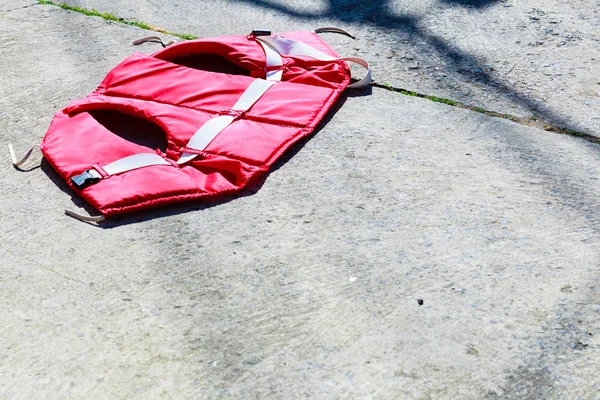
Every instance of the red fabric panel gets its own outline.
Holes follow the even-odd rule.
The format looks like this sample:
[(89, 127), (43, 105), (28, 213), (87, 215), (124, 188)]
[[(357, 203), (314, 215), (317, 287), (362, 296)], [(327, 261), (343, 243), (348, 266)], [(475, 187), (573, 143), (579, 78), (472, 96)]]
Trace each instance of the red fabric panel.
[[(97, 121), (89, 112), (96, 110), (112, 110), (146, 120), (160, 127), (167, 140), (167, 153), (161, 155), (175, 164), (192, 135), (211, 118), (232, 107), (255, 78), (247, 76), (204, 71), (175, 64), (169, 60), (193, 54), (215, 54), (249, 70), (253, 77), (264, 77), (265, 56), (261, 46), (252, 38), (239, 36), (216, 39), (191, 41), (171, 46), (151, 56), (136, 53), (124, 60), (107, 75), (96, 91), (85, 98), (73, 102), (55, 116), (42, 143), (42, 150), (50, 163), (66, 182), (94, 207), (107, 216), (175, 202), (216, 196), (237, 191), (265, 172), (286, 149), (301, 138), (311, 133), (350, 81), (350, 71), (343, 61), (325, 62), (303, 57), (283, 58), (285, 66), (282, 82), (273, 85), (249, 111), (223, 130), (194, 161), (183, 166), (167, 165), (150, 166), (108, 177), (79, 191), (69, 179), (96, 165), (103, 166), (127, 156), (156, 151), (147, 147), (133, 143), (113, 133)], [(337, 58), (336, 53), (316, 35), (308, 32), (291, 32), (282, 36), (301, 41)]]

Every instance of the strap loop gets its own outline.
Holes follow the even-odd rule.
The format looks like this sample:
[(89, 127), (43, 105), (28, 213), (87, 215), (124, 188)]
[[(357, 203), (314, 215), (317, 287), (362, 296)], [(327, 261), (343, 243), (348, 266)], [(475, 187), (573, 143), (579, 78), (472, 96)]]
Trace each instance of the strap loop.
[(65, 210), (65, 214), (71, 217), (79, 220), (85, 222), (95, 222), (97, 223), (102, 221), (106, 219), (103, 215), (95, 216), (91, 216), (79, 214), (75, 212), (69, 210)]
[(370, 67), (367, 61), (361, 58), (351, 57), (343, 58), (341, 59), (345, 61), (352, 62), (358, 64), (367, 69), (366, 75), (360, 80), (356, 82), (349, 85), (346, 89), (360, 89), (365, 87), (369, 85), (372, 79)]
[(33, 145), (20, 160), (17, 160), (15, 154), (14, 149), (11, 143), (8, 143), (9, 152), (11, 157), (11, 159), (13, 166), (17, 168), (19, 167), (29, 159), (34, 149), (38, 148), (39, 150), (40, 146), (38, 145)]
[(356, 40), (356, 37), (346, 31), (339, 28), (333, 27), (322, 27), (314, 30), (314, 33), (335, 33), (344, 35), (353, 39)]
[(143, 43), (150, 42), (160, 43), (162, 46), (164, 48), (171, 45), (176, 43), (172, 40), (165, 44), (160, 37), (156, 36), (149, 36), (135, 40), (132, 44), (133, 45), (139, 45)]

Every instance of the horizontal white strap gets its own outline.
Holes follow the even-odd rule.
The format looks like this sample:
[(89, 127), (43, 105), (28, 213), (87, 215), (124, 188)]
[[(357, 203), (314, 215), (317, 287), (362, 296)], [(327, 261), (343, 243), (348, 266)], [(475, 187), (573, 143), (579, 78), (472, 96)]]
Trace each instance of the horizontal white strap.
[(171, 165), (170, 163), (156, 153), (140, 153), (120, 159), (102, 167), (103, 170), (109, 175), (114, 175), (148, 166), (157, 165)]
[[(267, 44), (281, 54), (292, 56), (304, 56), (313, 58), (322, 61), (331, 61), (342, 60), (356, 63), (364, 67), (367, 71), (366, 75), (360, 80), (346, 87), (350, 89), (365, 88), (371, 81), (371, 71), (368, 62), (365, 60), (357, 57), (339, 58), (333, 57), (322, 52), (302, 42), (297, 41), (277, 36), (262, 36), (255, 39), (265, 48)], [(268, 65), (269, 58), (267, 58), (267, 67)]]
[(282, 54), (293, 56), (305, 56), (317, 59), (323, 61), (330, 61), (337, 60), (337, 58), (328, 55), (302, 42), (297, 41), (278, 36), (264, 36), (255, 38), (259, 41), (266, 43)]
[[(220, 115), (210, 120), (197, 130), (188, 143), (186, 147), (200, 151), (204, 150), (216, 136), (236, 119), (239, 115)], [(250, 109), (266, 92), (276, 82), (260, 79), (255, 79), (248, 87), (230, 110), (234, 114), (240, 115)], [(177, 162), (179, 164), (183, 164), (190, 161), (198, 155), (194, 153), (184, 152)]]

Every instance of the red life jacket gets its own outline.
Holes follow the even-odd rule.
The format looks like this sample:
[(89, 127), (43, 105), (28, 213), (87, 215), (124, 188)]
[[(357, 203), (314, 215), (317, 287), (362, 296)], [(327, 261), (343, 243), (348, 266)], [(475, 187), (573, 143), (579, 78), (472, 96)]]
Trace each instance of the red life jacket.
[[(79, 194), (105, 217), (170, 203), (210, 197), (239, 191), (255, 178), (267, 172), (269, 168), (291, 145), (312, 132), (340, 95), (350, 85), (350, 71), (344, 60), (355, 61), (368, 68), (365, 61), (358, 59), (342, 59), (315, 32), (292, 32), (272, 36), (267, 32), (250, 35), (188, 41), (170, 46), (150, 56), (140, 53), (134, 53), (109, 72), (98, 88), (85, 98), (74, 101), (55, 115), (41, 145), (44, 156), (69, 186)], [(95, 119), (91, 113), (100, 110), (110, 110), (149, 121), (163, 130), (167, 141), (166, 151), (154, 150), (127, 140), (113, 133)], [(247, 75), (226, 74), (186, 66), (186, 61), (199, 54), (222, 57), (245, 71)], [(370, 73), (354, 86), (363, 87), (370, 82)]]

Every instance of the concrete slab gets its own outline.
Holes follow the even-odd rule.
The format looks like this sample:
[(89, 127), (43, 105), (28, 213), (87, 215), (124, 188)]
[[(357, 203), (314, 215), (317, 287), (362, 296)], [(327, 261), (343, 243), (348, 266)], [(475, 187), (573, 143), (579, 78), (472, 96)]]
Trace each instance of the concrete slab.
[(159, 0), (118, 0), (107, 3), (100, 0), (61, 0), (69, 4), (111, 12), (121, 17), (137, 19), (166, 28), (171, 31), (207, 37), (245, 33), (257, 27), (266, 27), (276, 30), (309, 29), (325, 25), (337, 25), (357, 33), (357, 42), (334, 39), (342, 54), (361, 55), (372, 62), (376, 81), (426, 94), (449, 98), (490, 110), (528, 118), (533, 117), (563, 127), (600, 135), (600, 8), (596, 1), (566, 2), (559, 0), (530, 1), (492, 0), (398, 0), (388, 1), (306, 0), (291, 2), (275, 0), (241, 0), (235, 1), (213, 0), (200, 2), (172, 1), (167, 5)]
[[(464, 110), (375, 89), (371, 96), (347, 97), (320, 131), (279, 164), (257, 193), (219, 204), (194, 204), (136, 214), (95, 227), (63, 216), (62, 209), (77, 207), (48, 167), (21, 173), (11, 168), (7, 153), (1, 154), (0, 243), (0, 398), (288, 398), (311, 397), (348, 398), (595, 398), (600, 391), (600, 283), (598, 274), (600, 146), (573, 137), (557, 135)], [(0, 14), (0, 56), (4, 72), (0, 77), (0, 138), (22, 149), (41, 139), (55, 109), (93, 89), (110, 68), (133, 50), (128, 43), (146, 32), (50, 7), (36, 6)]]

